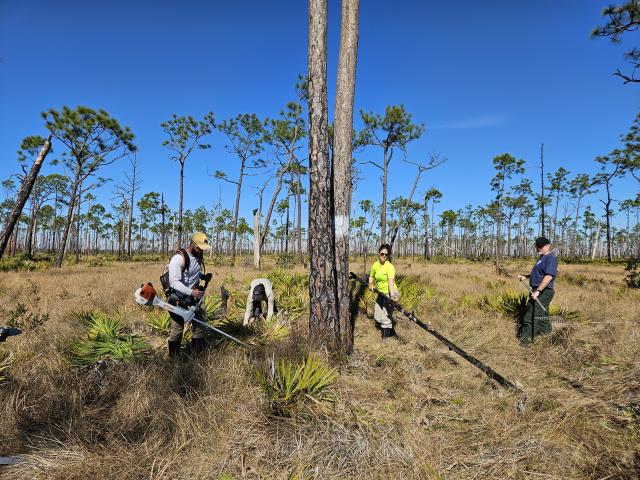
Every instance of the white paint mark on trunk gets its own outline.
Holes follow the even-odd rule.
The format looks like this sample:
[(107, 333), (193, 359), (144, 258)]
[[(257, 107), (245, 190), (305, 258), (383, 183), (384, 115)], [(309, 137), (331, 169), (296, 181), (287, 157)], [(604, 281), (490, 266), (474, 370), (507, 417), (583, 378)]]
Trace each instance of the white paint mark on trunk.
[(347, 237), (349, 230), (349, 220), (348, 216), (342, 215), (336, 215), (334, 220), (335, 228), (335, 233), (336, 237)]

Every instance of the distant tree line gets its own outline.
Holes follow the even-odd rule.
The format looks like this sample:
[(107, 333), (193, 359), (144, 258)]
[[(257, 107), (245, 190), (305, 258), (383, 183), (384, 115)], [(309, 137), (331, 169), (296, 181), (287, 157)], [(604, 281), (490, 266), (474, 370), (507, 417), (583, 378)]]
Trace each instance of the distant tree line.
[[(289, 103), (277, 118), (260, 120), (255, 114), (241, 114), (218, 123), (211, 112), (202, 120), (175, 116), (160, 126), (169, 138), (162, 143), (170, 150), (169, 158), (180, 163), (179, 190), (191, 151), (213, 148), (207, 141), (218, 130), (226, 140), (226, 147), (237, 159), (235, 172), (217, 169), (213, 177), (236, 186), (236, 196), (225, 205), (221, 197), (214, 205), (183, 210), (182, 203), (169, 207), (161, 191), (140, 192), (141, 179), (133, 133), (105, 112), (82, 107), (42, 113), (51, 136), (53, 164), (63, 164), (66, 172), (38, 175), (7, 242), (5, 254), (33, 256), (41, 252), (55, 254), (60, 265), (66, 251), (78, 256), (108, 252), (123, 257), (151, 253), (166, 254), (184, 242), (192, 231), (208, 231), (213, 243), (212, 255), (252, 254), (270, 253), (289, 253), (302, 261), (307, 252), (307, 233), (301, 212), (307, 196), (308, 166), (299, 155), (307, 135), (303, 111), (306, 106), (304, 78), (297, 86), (298, 100)], [(353, 133), (352, 149), (356, 158), (365, 146), (379, 147), (378, 155), (371, 149), (365, 159), (352, 161), (351, 181), (355, 189), (367, 164), (380, 171), (381, 197), (356, 201), (349, 222), (351, 255), (368, 255), (380, 242), (393, 240), (395, 254), (419, 257), (447, 256), (475, 258), (530, 256), (532, 238), (541, 232), (540, 206), (546, 205), (547, 216), (545, 231), (563, 257), (621, 258), (640, 255), (640, 197), (619, 199), (615, 194), (617, 182), (625, 176), (640, 182), (640, 114), (621, 140), (620, 148), (595, 159), (599, 171), (594, 175), (568, 172), (563, 166), (546, 175), (544, 199), (533, 185), (534, 172), (525, 172), (525, 162), (506, 153), (493, 158), (495, 174), (486, 186), (494, 191), (494, 199), (485, 205), (469, 205), (460, 209), (446, 209), (446, 199), (437, 187), (420, 189), (421, 174), (443, 161), (415, 162), (409, 159), (408, 144), (424, 134), (424, 127), (413, 123), (411, 115), (401, 106), (388, 106), (383, 114), (360, 112), (364, 129)], [(0, 219), (5, 231), (18, 195), (46, 139), (32, 136), (23, 139), (17, 157), (19, 171), (2, 182)], [(398, 156), (403, 164), (403, 175), (413, 167), (417, 169), (414, 190), (388, 200), (386, 183)], [(255, 192), (255, 217), (252, 221), (238, 214), (246, 176), (262, 176), (266, 182)], [(115, 185), (99, 175), (103, 166), (117, 161), (125, 167), (122, 180)], [(110, 204), (96, 200), (97, 189), (110, 189)], [(275, 188), (270, 198), (262, 198), (270, 181)], [(604, 198), (594, 203), (595, 193)]]

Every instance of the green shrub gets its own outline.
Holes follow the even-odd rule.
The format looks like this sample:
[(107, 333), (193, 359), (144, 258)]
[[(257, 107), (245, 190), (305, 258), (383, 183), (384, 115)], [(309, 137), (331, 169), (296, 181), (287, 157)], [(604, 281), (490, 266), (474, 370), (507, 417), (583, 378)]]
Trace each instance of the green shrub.
[(220, 296), (216, 295), (209, 295), (204, 298), (202, 305), (205, 312), (205, 317), (207, 321), (211, 321), (221, 314), (222, 306), (222, 300)]
[(524, 315), (527, 307), (528, 295), (526, 292), (521, 293), (508, 291), (492, 297), (487, 295), (481, 297), (478, 301), (478, 306), (486, 310), (493, 311), (501, 314), (518, 318)]
[(431, 299), (434, 295), (434, 291), (419, 278), (420, 277), (409, 275), (397, 275), (396, 279), (397, 287), (400, 293), (400, 297), (399, 301), (406, 310), (412, 310), (419, 306), (421, 302)]
[(625, 282), (629, 288), (640, 288), (640, 260), (632, 258), (628, 260), (625, 266), (625, 271), (628, 272), (625, 277)]
[[(49, 317), (48, 313), (41, 314), (36, 311), (32, 311), (24, 304), (18, 302), (14, 309), (9, 310), (8, 315), (7, 324), (8, 326), (26, 330), (31, 330), (36, 328), (48, 321)], [(37, 304), (36, 300), (33, 304)]]
[(53, 265), (53, 257), (45, 256), (35, 256), (31, 258), (23, 254), (9, 257), (3, 257), (0, 261), (0, 271), (38, 271), (47, 269)]
[[(518, 292), (507, 291), (493, 297), (485, 295), (477, 301), (477, 305), (482, 309), (492, 311), (515, 318), (522, 318), (526, 311), (529, 295), (525, 292), (520, 293)], [(566, 321), (581, 321), (584, 317), (579, 311), (558, 307), (552, 304), (548, 312), (550, 316), (562, 317)]]
[(256, 376), (262, 389), (266, 395), (272, 409), (277, 415), (288, 416), (307, 398), (317, 402), (335, 400), (335, 395), (331, 387), (337, 377), (337, 372), (317, 357), (310, 355), (302, 363), (297, 365), (290, 361), (281, 360), (276, 363), (272, 356), (266, 369), (256, 369)]
[(257, 327), (261, 340), (281, 340), (289, 334), (289, 329), (282, 318), (282, 317), (279, 313), (269, 317), (260, 322)]
[(146, 315), (146, 324), (150, 327), (153, 332), (163, 336), (167, 335), (170, 331), (171, 325), (171, 320), (169, 315), (167, 311), (163, 310), (153, 310)]
[(299, 273), (288, 273), (281, 270), (277, 270), (270, 273), (267, 277), (272, 281), (275, 299), (278, 309), (287, 312), (288, 317), (293, 320), (297, 319), (307, 311), (308, 305), (309, 279), (308, 275)]
[[(410, 311), (418, 307), (420, 303), (433, 298), (434, 292), (432, 288), (424, 283), (424, 281), (419, 277), (411, 275), (396, 275), (396, 284), (400, 293), (400, 297), (399, 301), (406, 310)], [(377, 295), (366, 288), (364, 292), (358, 299), (358, 309), (369, 316), (373, 315), (373, 308)], [(361, 284), (353, 282), (352, 296), (361, 288)]]
[(214, 327), (226, 333), (235, 337), (244, 337), (249, 336), (255, 334), (256, 331), (254, 327), (255, 324), (247, 325), (243, 325), (243, 319), (236, 317), (229, 316), (225, 318), (220, 322), (214, 325)]
[(112, 318), (99, 311), (80, 314), (79, 318), (86, 324), (87, 330), (86, 338), (73, 342), (71, 354), (74, 362), (80, 365), (92, 365), (102, 360), (110, 359), (120, 361), (131, 360), (143, 354), (148, 350), (148, 346), (144, 339), (137, 335), (126, 333), (126, 329), (120, 320)]
[(293, 267), (296, 263), (296, 257), (294, 254), (287, 252), (283, 252), (278, 255), (276, 259), (276, 266), (280, 268), (289, 268)]

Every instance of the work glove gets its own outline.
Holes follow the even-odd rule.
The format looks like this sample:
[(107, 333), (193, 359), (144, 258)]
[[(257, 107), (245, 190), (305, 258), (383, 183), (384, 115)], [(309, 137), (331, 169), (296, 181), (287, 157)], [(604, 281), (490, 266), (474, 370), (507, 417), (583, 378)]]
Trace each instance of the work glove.
[(395, 301), (398, 301), (400, 297), (400, 294), (398, 290), (395, 290), (391, 295), (391, 299)]
[(212, 273), (209, 273), (205, 274), (200, 274), (200, 279), (206, 281), (206, 282), (210, 282), (212, 278)]

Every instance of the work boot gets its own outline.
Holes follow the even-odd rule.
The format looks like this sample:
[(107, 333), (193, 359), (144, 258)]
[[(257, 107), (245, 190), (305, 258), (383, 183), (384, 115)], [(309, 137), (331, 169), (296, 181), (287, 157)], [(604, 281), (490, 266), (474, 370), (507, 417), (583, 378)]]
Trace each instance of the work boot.
[(192, 353), (197, 354), (199, 354), (204, 351), (204, 350), (206, 346), (206, 340), (203, 338), (192, 338), (191, 344), (192, 352)]
[(168, 353), (170, 358), (176, 358), (180, 356), (181, 352), (181, 340), (177, 340), (179, 341), (168, 341)]
[(397, 339), (397, 335), (394, 328), (392, 327), (390, 328), (381, 328), (382, 338), (383, 341), (389, 338), (396, 337)]

